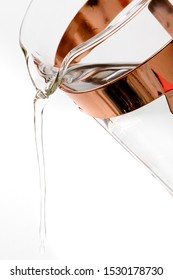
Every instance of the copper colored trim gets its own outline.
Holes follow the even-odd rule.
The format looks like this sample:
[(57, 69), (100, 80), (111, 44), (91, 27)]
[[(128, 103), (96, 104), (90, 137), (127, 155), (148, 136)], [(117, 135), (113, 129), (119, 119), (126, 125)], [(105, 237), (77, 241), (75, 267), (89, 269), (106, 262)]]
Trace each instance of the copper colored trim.
[[(101, 118), (109, 118), (133, 111), (149, 103), (165, 94), (171, 111), (173, 113), (173, 58), (173, 46), (172, 41), (157, 54), (134, 70), (129, 72), (115, 81), (98, 89), (89, 92), (73, 93), (61, 83), (61, 88), (66, 92), (81, 109), (91, 116)], [(67, 53), (73, 48), (79, 44), (91, 38), (96, 34), (104, 29), (112, 20), (127, 5), (133, 1), (113, 0), (89, 0), (81, 9), (70, 24), (63, 36), (56, 53), (55, 64), (59, 66)], [(173, 8), (171, 4), (166, 0), (152, 0), (149, 6), (149, 9), (169, 33), (173, 35), (173, 25), (171, 16)], [(165, 85), (169, 84), (169, 90), (165, 90)], [(78, 57), (80, 61), (82, 57)]]
[[(81, 43), (91, 38), (105, 29), (110, 23), (127, 5), (134, 0), (88, 0), (85, 5), (81, 8), (69, 25), (64, 34), (61, 40), (57, 49), (55, 61), (55, 65), (60, 66), (60, 65), (64, 58), (69, 52), (72, 49)], [(80, 55), (74, 62), (80, 61), (81, 56)]]
[(167, 0), (152, 0), (148, 7), (151, 12), (172, 37), (173, 37), (173, 5)]
[(169, 108), (172, 114), (173, 112), (173, 89), (171, 90), (166, 93), (166, 97), (169, 107)]
[[(81, 109), (88, 114), (94, 117), (103, 118), (108, 118), (117, 116), (126, 113), (130, 112), (139, 108), (151, 102), (161, 96), (167, 93), (163, 84), (163, 80), (170, 84), (169, 91), (171, 90), (171, 84), (173, 89), (173, 46), (172, 41), (160, 52), (145, 63), (141, 65), (137, 68), (124, 76), (117, 81), (108, 85), (90, 92), (78, 93), (74, 93), (66, 92)], [(167, 100), (171, 100), (169, 103), (172, 112), (173, 110), (172, 94), (170, 99), (170, 94), (168, 91), (168, 96)], [(61, 85), (61, 87), (64, 91), (68, 90)], [(160, 77), (163, 77), (162, 81)]]

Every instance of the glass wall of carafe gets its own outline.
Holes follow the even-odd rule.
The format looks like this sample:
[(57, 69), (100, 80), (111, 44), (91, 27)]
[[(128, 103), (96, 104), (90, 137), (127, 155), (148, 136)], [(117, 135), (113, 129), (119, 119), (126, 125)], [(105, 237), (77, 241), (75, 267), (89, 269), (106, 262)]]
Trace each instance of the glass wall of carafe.
[[(159, 5), (157, 1), (150, 1), (149, 6), (147, 6), (131, 21), (112, 37), (98, 46), (83, 58), (76, 62), (67, 72), (62, 86), (75, 101), (81, 109), (95, 117), (98, 122), (128, 151), (148, 168), (152, 174), (162, 182), (171, 193), (173, 192), (173, 150), (172, 146), (173, 140), (173, 55), (173, 45), (171, 37), (168, 34), (172, 35), (173, 26), (168, 25), (157, 16), (165, 12), (166, 8), (169, 14), (171, 10), (166, 7), (167, 3)], [(99, 65), (99, 58), (102, 54), (103, 65), (98, 68), (93, 68), (91, 76), (88, 70), (93, 61), (97, 59), (96, 67)], [(111, 68), (106, 62), (116, 57), (117, 69)], [(109, 49), (109, 43), (115, 51), (105, 53), (104, 50)], [(102, 84), (99, 84), (100, 78), (104, 78)], [(75, 77), (76, 71), (81, 79)], [(85, 77), (84, 69), (87, 69), (86, 78)], [(145, 26), (146, 19), (148, 19), (148, 25)], [(155, 18), (160, 21), (156, 23)], [(172, 3), (168, 2), (171, 8)], [(76, 67), (77, 62), (80, 65)]]
[[(157, 55), (145, 64), (140, 67), (137, 71), (140, 71), (140, 69), (144, 72), (149, 70), (153, 71), (155, 76), (152, 80), (148, 81), (147, 85), (150, 89), (150, 94), (152, 91), (151, 81), (154, 85), (154, 80), (159, 82), (161, 87), (161, 92), (155, 82), (155, 87), (160, 95), (160, 98), (141, 108), (124, 115), (116, 117), (104, 119), (97, 119), (111, 134), (116, 140), (138, 159), (151, 171), (151, 173), (163, 183), (171, 194), (173, 193), (173, 149), (172, 145), (173, 137), (173, 42), (172, 42), (167, 46)], [(159, 22), (172, 37), (173, 35), (173, 1), (158, 1), (152, 0), (149, 6), (149, 9)], [(130, 82), (130, 75), (123, 80), (131, 89), (133, 83)], [(134, 75), (137, 79), (138, 73), (134, 72)], [(144, 87), (144, 80), (142, 80), (143, 85)]]
[[(173, 121), (172, 114), (173, 109), (172, 102), (173, 77), (172, 72), (172, 54), (173, 50), (172, 37), (157, 19), (152, 11), (151, 0), (125, 1), (120, 0), (81, 1), (76, 1), (71, 12), (66, 0), (61, 3), (54, 1), (33, 0), (22, 24), (20, 35), (20, 42), (26, 58), (29, 72), (40, 98), (45, 98), (57, 91), (58, 87), (69, 95), (79, 108), (93, 117), (113, 135), (116, 140), (150, 169), (152, 173), (164, 183), (171, 192), (173, 188), (173, 176), (171, 171), (173, 160), (173, 149), (171, 149)], [(38, 16), (41, 12), (42, 16), (38, 20)], [(62, 13), (66, 16), (61, 17)]]

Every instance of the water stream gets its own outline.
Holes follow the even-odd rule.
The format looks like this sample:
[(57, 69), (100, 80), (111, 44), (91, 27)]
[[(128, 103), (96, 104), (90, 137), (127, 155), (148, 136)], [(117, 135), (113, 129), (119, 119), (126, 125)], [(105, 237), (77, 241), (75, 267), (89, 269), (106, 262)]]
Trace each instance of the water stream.
[(45, 252), (45, 248), (46, 230), (46, 173), (44, 151), (44, 146), (43, 139), (44, 141), (43, 132), (43, 115), (45, 107), (48, 103), (48, 99), (40, 99), (36, 96), (34, 100), (34, 121), (35, 139), (37, 155), (39, 173), (40, 193), (40, 223), (39, 227), (40, 245), (40, 252), (43, 253)]

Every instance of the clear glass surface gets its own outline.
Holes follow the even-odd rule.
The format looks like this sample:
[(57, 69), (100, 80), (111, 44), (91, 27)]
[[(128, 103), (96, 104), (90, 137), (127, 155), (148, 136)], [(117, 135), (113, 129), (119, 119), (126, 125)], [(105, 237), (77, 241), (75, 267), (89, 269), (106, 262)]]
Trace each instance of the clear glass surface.
[(98, 122), (129, 152), (144, 164), (154, 176), (162, 182), (173, 195), (173, 150), (172, 146), (173, 140), (173, 116), (168, 106), (165, 96), (162, 96), (156, 100), (147, 105), (146, 105), (141, 108), (127, 114), (113, 118), (107, 119), (97, 119)]
[[(69, 1), (65, 0), (58, 2), (55, 0), (33, 0), (25, 16), (20, 33), (20, 43), (25, 55), (30, 76), (37, 91), (37, 98), (46, 98), (57, 90), (59, 86), (62, 90), (64, 86), (68, 92), (73, 92), (79, 94), (100, 88), (117, 80), (143, 63), (170, 42), (172, 38), (163, 27), (151, 13), (148, 8), (148, 4), (152, 1), (132, 1), (129, 5), (110, 21), (106, 27), (98, 32), (90, 38), (75, 41), (74, 47), (71, 47), (71, 41), (76, 34), (71, 34), (66, 39), (64, 45), (60, 45), (62, 49), (67, 47), (68, 51), (60, 61), (57, 54), (58, 47), (65, 32), (68, 26), (82, 6), (86, 2), (81, 0), (76, 0), (73, 5), (69, 5)], [(173, 141), (173, 119), (164, 95), (156, 100), (132, 112), (113, 118), (97, 118), (97, 121), (107, 129), (119, 143), (123, 146), (133, 155), (137, 158), (158, 178), (166, 185), (170, 192), (172, 192), (173, 186), (173, 175), (172, 171), (173, 163), (173, 151), (171, 144)], [(81, 24), (77, 22), (77, 28)], [(83, 32), (87, 30), (84, 27)]]

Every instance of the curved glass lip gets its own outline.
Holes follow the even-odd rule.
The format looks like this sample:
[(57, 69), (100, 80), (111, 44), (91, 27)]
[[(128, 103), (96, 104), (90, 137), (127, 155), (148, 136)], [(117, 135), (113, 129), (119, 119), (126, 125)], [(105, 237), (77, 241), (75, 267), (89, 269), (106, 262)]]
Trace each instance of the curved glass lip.
[(20, 46), (23, 51), (25, 56), (26, 56), (27, 52), (27, 51), (22, 41), (22, 30), (26, 16), (27, 16), (29, 9), (30, 11), (30, 7), (31, 7), (33, 2), (35, 2), (35, 0), (31, 0), (31, 3), (30, 1), (29, 5), (26, 10), (23, 17), (20, 28), (19, 33), (19, 42)]
[(84, 42), (75, 47), (67, 54), (62, 62), (60, 67), (59, 70), (59, 80), (60, 82), (68, 68), (68, 67), (72, 61), (80, 55), (89, 50), (95, 47), (106, 40), (117, 32), (130, 21), (142, 10), (152, 1), (150, 0), (134, 0), (126, 6), (112, 21), (105, 29), (96, 35)]

